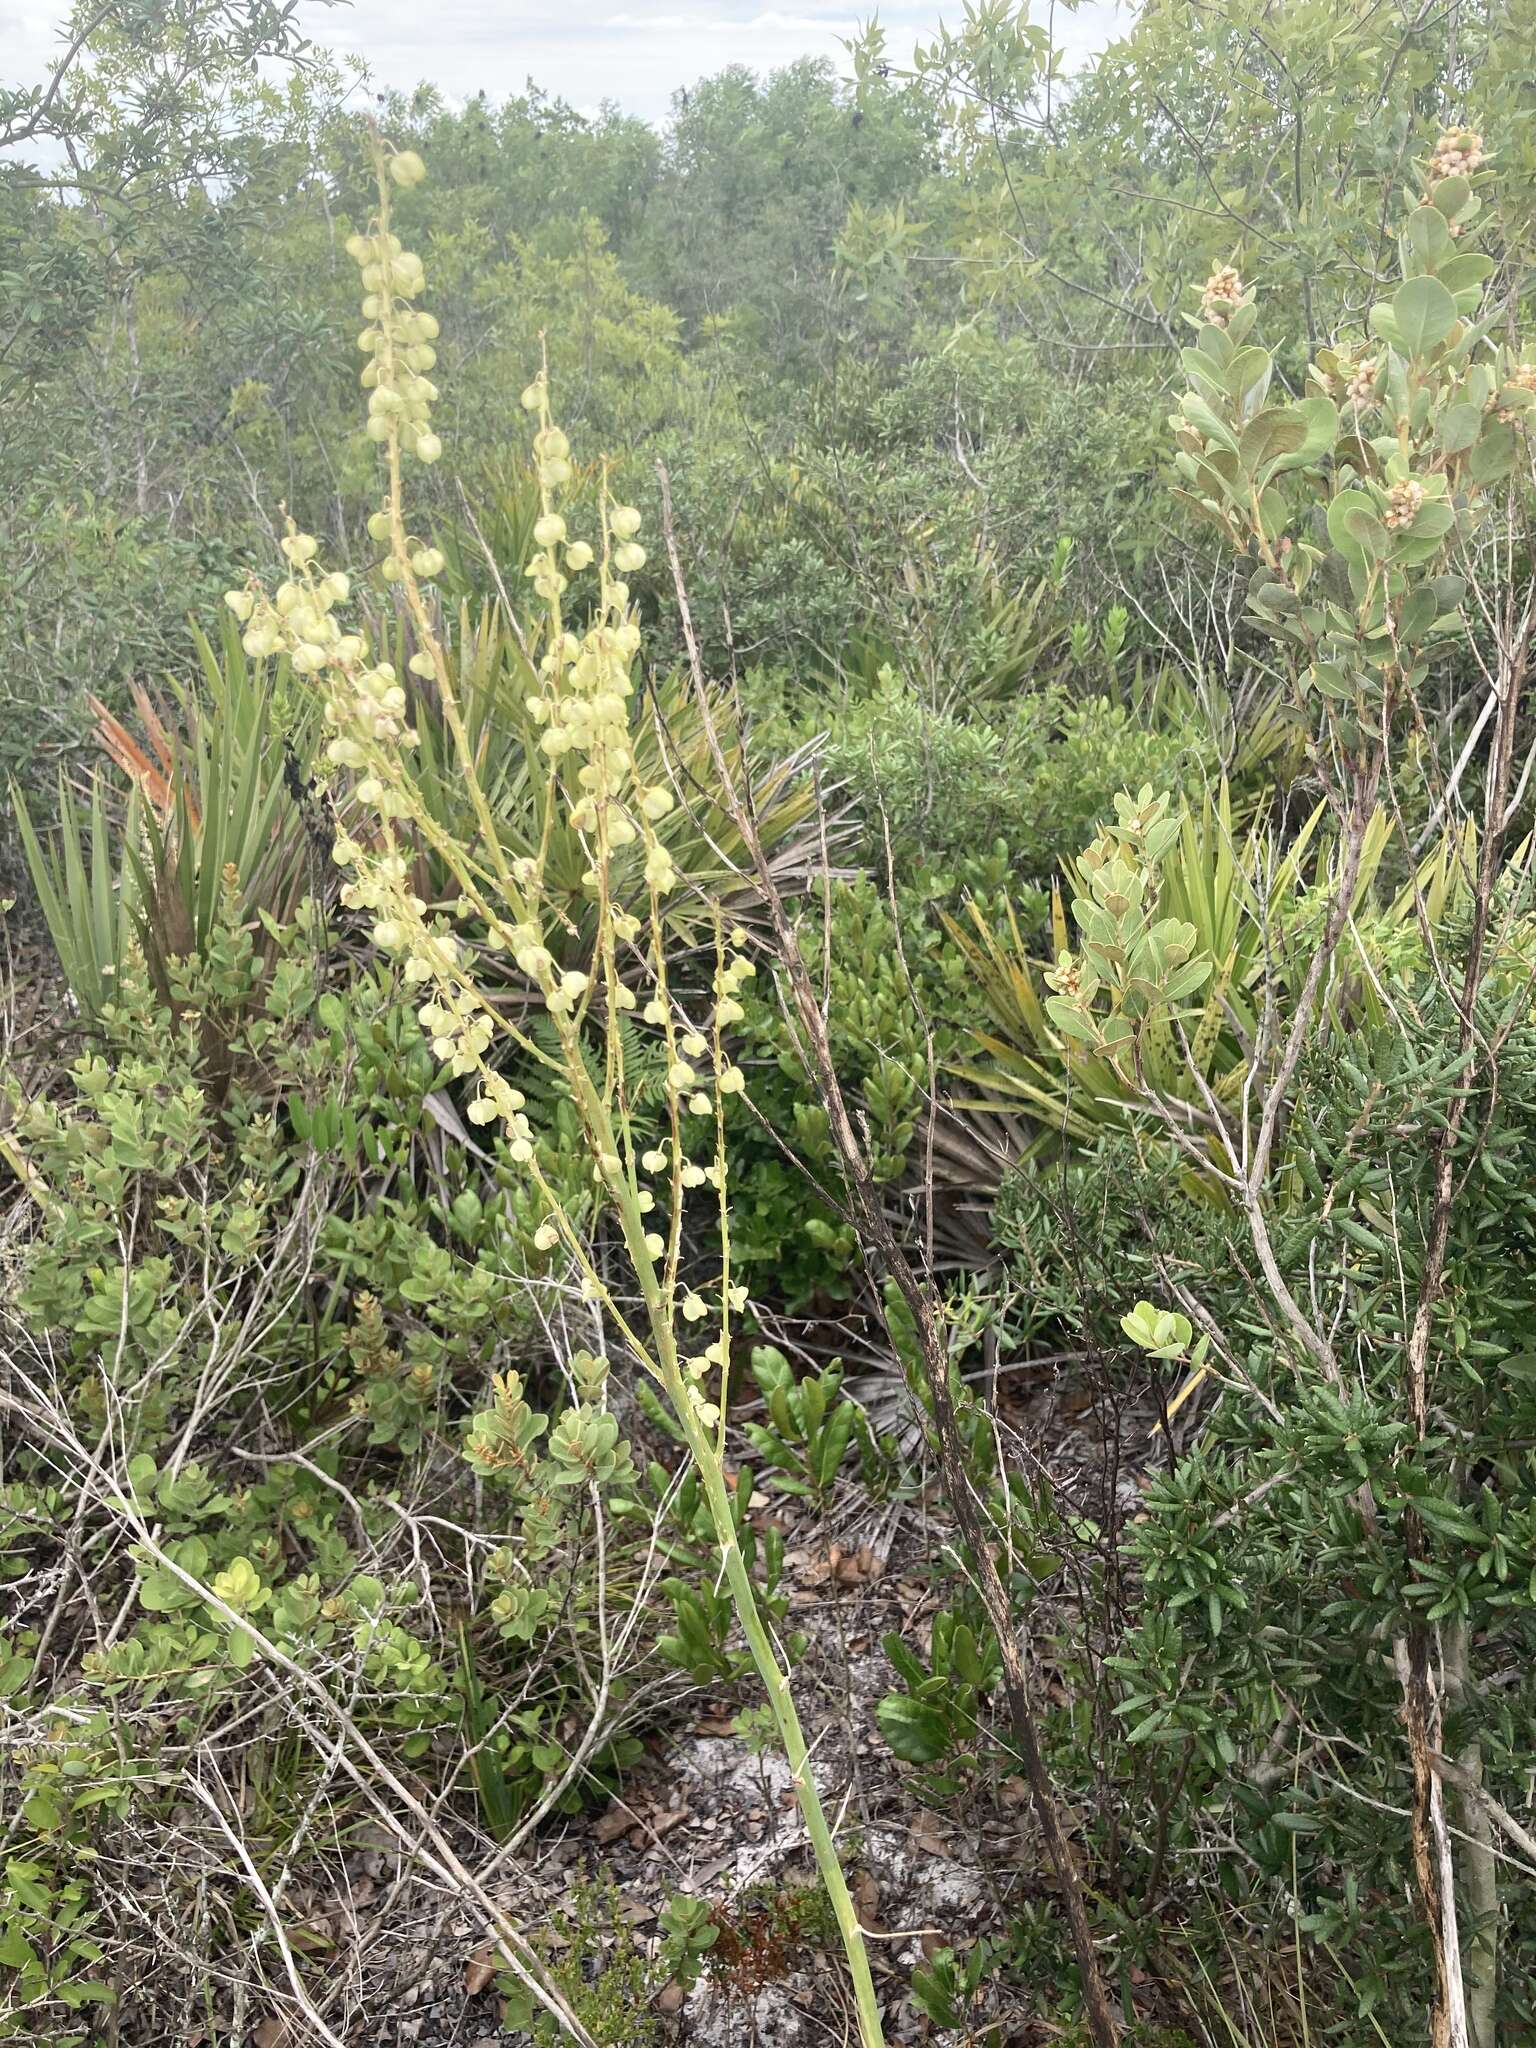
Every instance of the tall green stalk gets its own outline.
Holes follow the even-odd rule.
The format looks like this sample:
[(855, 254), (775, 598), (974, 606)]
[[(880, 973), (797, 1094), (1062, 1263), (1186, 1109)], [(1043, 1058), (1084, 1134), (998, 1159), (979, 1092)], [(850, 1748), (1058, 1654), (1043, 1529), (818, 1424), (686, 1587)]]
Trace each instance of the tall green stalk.
[[(677, 801), (666, 783), (645, 784), (636, 765), (631, 707), (640, 637), (624, 578), (644, 562), (639, 512), (601, 493), (598, 546), (570, 538), (558, 503), (572, 476), (567, 439), (552, 420), (543, 372), (526, 390), (541, 508), (529, 574), (546, 611), (535, 693), (528, 702), (550, 761), (539, 854), (509, 860), (457, 701), (453, 667), (429, 589), (445, 557), (411, 532), (403, 484), (405, 461), (436, 462), (443, 447), (430, 425), (437, 322), (412, 303), (424, 287), (423, 265), (391, 231), (392, 184), (409, 190), (425, 173), (418, 156), (376, 149), (378, 212), (347, 246), (362, 270), (370, 434), (384, 455), (385, 492), (369, 532), (387, 547), (383, 575), (400, 589), (417, 648), (407, 668), (438, 696), (474, 822), (461, 842), (442, 826), (420, 794), (406, 681), (332, 614), (350, 596), (347, 577), (322, 571), (315, 539), (291, 528), (282, 544), (291, 572), (270, 598), (256, 585), (228, 596), (252, 655), (288, 654), (295, 675), (311, 675), (325, 694), (329, 761), (350, 776), (359, 828), (337, 838), (336, 859), (351, 872), (343, 903), (370, 916), (376, 945), (399, 960), (438, 1059), (480, 1090), (468, 1106), (470, 1121), (500, 1126), (508, 1162), (525, 1173), (544, 1215), (533, 1241), (543, 1252), (564, 1248), (587, 1299), (671, 1400), (704, 1488), (730, 1593), (792, 1774), (798, 1802), (849, 1962), (863, 2048), (883, 2048), (883, 2030), (862, 1932), (819, 1797), (784, 1663), (765, 1620), (740, 1546), (723, 1468), (732, 1317), (746, 1297), (732, 1282), (723, 1106), (746, 1082), (726, 1050), (724, 1031), (744, 1014), (736, 993), (755, 968), (717, 914), (713, 996), (694, 990), (695, 1020), (667, 985), (667, 899), (683, 882), (658, 826)], [(581, 1117), (598, 1205), (618, 1220), (645, 1314), (634, 1319), (605, 1282), (580, 1227), (542, 1170), (524, 1098), (497, 1065), (492, 1048), (514, 1049), (558, 1076)], [(409, 885), (421, 845), (436, 851), (457, 884), (457, 912), (477, 918), (487, 943), (509, 952), (555, 1029), (556, 1055), (486, 998), (475, 977), (476, 954)], [(597, 938), (584, 971), (557, 966), (570, 920), (544, 872), (558, 806), (587, 851)], [(666, 1142), (643, 1146), (632, 1126), (625, 1019), (658, 1030), (666, 1059)], [(681, 1275), (687, 1191), (708, 1184), (717, 1194), (720, 1276), (697, 1288)], [(585, 633), (575, 633), (560, 602), (571, 578), (592, 572), (597, 586)], [(684, 1138), (685, 1115), (713, 1132), (713, 1159), (701, 1167)], [(637, 966), (650, 995), (643, 1009), (622, 971)], [(602, 1053), (600, 1079), (587, 1066), (592, 1041)], [(680, 1333), (699, 1349), (681, 1354)]]
[(836, 1919), (853, 1985), (862, 2048), (881, 2048), (884, 2036), (863, 1933), (813, 1775), (807, 1746), (792, 1696), (789, 1677), (763, 1616), (734, 1528), (730, 1498), (717, 1457), (686, 1402), (673, 1395), (706, 1494), (733, 1603), (769, 1705), (790, 1769), (799, 1808), (811, 1841), (819, 1875)]

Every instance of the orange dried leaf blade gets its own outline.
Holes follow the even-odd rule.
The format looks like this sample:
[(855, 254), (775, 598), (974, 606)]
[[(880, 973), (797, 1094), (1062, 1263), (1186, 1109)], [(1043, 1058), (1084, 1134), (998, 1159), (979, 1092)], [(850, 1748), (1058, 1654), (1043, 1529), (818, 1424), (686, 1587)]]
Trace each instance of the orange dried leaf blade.
[(142, 684), (135, 681), (129, 685), (135, 707), (163, 773), (169, 778), (174, 772), (177, 751), (175, 742), (167, 726), (158, 702)]
[[(91, 695), (87, 700), (96, 721), (96, 738), (102, 749), (130, 779), (163, 822), (168, 821), (176, 804), (176, 749), (153, 702), (137, 684), (132, 691), (158, 761), (151, 758), (139, 741), (99, 699)], [(189, 792), (186, 797), (188, 817), (195, 832), (200, 822), (197, 805)]]
[(95, 696), (87, 699), (96, 720), (96, 737), (103, 750), (133, 781), (162, 814), (169, 810), (170, 796), (168, 779), (149, 757), (126, 727)]

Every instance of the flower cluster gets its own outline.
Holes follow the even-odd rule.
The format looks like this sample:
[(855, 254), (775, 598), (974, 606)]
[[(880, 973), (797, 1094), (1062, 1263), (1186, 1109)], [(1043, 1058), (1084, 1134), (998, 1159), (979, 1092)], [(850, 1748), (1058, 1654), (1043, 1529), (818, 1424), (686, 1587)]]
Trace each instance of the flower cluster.
[(1470, 176), (1487, 161), (1481, 135), (1468, 129), (1446, 131), (1439, 139), (1429, 161), (1429, 176), (1432, 184), (1457, 176)]
[(269, 599), (255, 586), (226, 592), (225, 603), (244, 628), (242, 643), (247, 654), (260, 659), (286, 654), (295, 673), (312, 677), (331, 667), (346, 668), (361, 659), (365, 644), (360, 636), (344, 631), (332, 611), (350, 595), (350, 580), (343, 572), (324, 572), (318, 565), (318, 542), (291, 524), (280, 546), (291, 571)]
[[(1528, 392), (1536, 396), (1536, 364), (1521, 362), (1512, 368), (1504, 381), (1506, 389)], [(1531, 409), (1523, 405), (1506, 404), (1498, 408), (1498, 417), (1502, 423), (1522, 425), (1529, 422)]]
[(1411, 478), (1392, 485), (1383, 518), (1387, 530), (1404, 531), (1412, 526), (1425, 501), (1426, 493), (1423, 483)]
[[(450, 933), (429, 923), (427, 905), (410, 886), (410, 865), (394, 838), (393, 822), (416, 814), (402, 759), (416, 742), (405, 685), (392, 663), (373, 659), (364, 635), (344, 628), (335, 611), (351, 596), (348, 576), (322, 567), (317, 540), (291, 524), (281, 544), (290, 572), (270, 595), (255, 585), (226, 594), (226, 603), (244, 627), (243, 646), (255, 657), (286, 656), (295, 673), (313, 678), (324, 691), (328, 762), (355, 775), (354, 797), (378, 816), (380, 830), (365, 844), (342, 831), (333, 842), (333, 859), (352, 874), (341, 894), (347, 908), (373, 914), (372, 937), (381, 950), (400, 959), (406, 985), (435, 990), (418, 1012), (438, 1057), (460, 1076), (481, 1070), (496, 1023), (467, 978), (462, 946)], [(369, 236), (352, 236), (349, 246), (363, 269), (364, 315), (377, 323), (362, 339), (374, 359), (363, 375), (372, 392), (369, 432), (394, 454), (406, 447), (428, 462), (441, 451), (425, 420), (436, 391), (423, 376), (437, 322), (408, 304), (423, 285), (420, 260), (404, 252), (388, 227), (388, 187), (381, 178), (379, 215)], [(431, 578), (445, 566), (441, 550), (406, 540), (397, 487), (369, 523), (370, 535), (391, 545), (381, 570), (388, 581)], [(498, 1076), (487, 1075), (484, 1094), (468, 1111), (475, 1121), (506, 1120), (515, 1158), (532, 1159), (532, 1143), (521, 1094)], [(412, 151), (387, 159), (388, 178), (401, 187), (419, 183), (424, 168)], [(423, 649), (408, 664), (416, 675), (436, 676), (438, 663)], [(400, 401), (378, 401), (382, 391)]]
[[(542, 500), (527, 574), (546, 607), (548, 627), (528, 708), (554, 772), (549, 791), (587, 848), (585, 883), (602, 908), (599, 947), (582, 967), (562, 965), (547, 937), (542, 859), (519, 857), (491, 884), (485, 867), (458, 870), (463, 897), (481, 914), (488, 947), (509, 953), (554, 1020), (572, 1076), (584, 1071), (580, 1039), (587, 1008), (596, 1002), (609, 1015), (639, 1007), (614, 951), (660, 929), (661, 905), (680, 880), (658, 826), (675, 807), (672, 789), (637, 775), (632, 721), (638, 634), (627, 577), (645, 565), (640, 512), (601, 489), (598, 545), (571, 536), (559, 500), (574, 476), (568, 439), (550, 417), (547, 377), (542, 371), (522, 396), (537, 421), (532, 450)], [(539, 1170), (524, 1096), (495, 1067), (492, 1042), (506, 1026), (475, 986), (472, 953), (415, 892), (397, 822), (422, 824), (406, 759), (413, 744), (407, 683), (335, 615), (351, 594), (347, 576), (324, 570), (315, 538), (291, 528), (282, 546), (290, 572), (270, 598), (256, 586), (228, 594), (252, 655), (282, 655), (324, 690), (329, 762), (354, 776), (354, 795), (377, 825), (337, 835), (333, 857), (349, 872), (342, 902), (371, 916), (373, 940), (420, 993), (418, 1016), (436, 1059), (476, 1085), (466, 1113), (475, 1125), (500, 1124), (512, 1163)], [(380, 573), (401, 586), (417, 625), (419, 649), (408, 666), (451, 698), (451, 673), (419, 588), (443, 569), (443, 554), (407, 531), (397, 459), (402, 448), (432, 460), (429, 316), (414, 308), (422, 270), (389, 230), (389, 185), (418, 182), (420, 163), (408, 151), (388, 158), (373, 229), (350, 244), (363, 270), (370, 432), (390, 458), (389, 489), (368, 530), (386, 549)], [(724, 1202), (725, 1164), (718, 1144), (708, 1165), (685, 1156), (680, 1119), (719, 1116), (727, 1099), (745, 1091), (745, 1076), (726, 1054), (722, 1035), (744, 1015), (739, 992), (755, 971), (740, 928), (718, 938), (712, 1019), (700, 1027), (681, 1013), (659, 968), (642, 1020), (663, 1034), (671, 1135), (634, 1159), (610, 1127), (601, 1094), (582, 1106), (594, 1129), (592, 1176), (613, 1201), (632, 1206), (645, 1252), (673, 1285), (676, 1248), (647, 1220), (659, 1205), (650, 1176), (680, 1194), (707, 1186)], [(680, 1362), (688, 1401), (707, 1427), (719, 1419), (699, 1382), (728, 1358), (730, 1313), (746, 1302), (726, 1270), (720, 1275), (718, 1333)], [(598, 586), (582, 632), (566, 623), (561, 605), (573, 577), (595, 568)], [(705, 1297), (688, 1288), (676, 1309), (691, 1346), (700, 1344)], [(539, 1251), (575, 1243), (553, 1209), (533, 1233)], [(616, 860), (629, 847), (639, 856), (632, 865)]]
[[(331, 764), (365, 773), (357, 791), (362, 801), (376, 805), (385, 816), (401, 815), (406, 806), (396, 790), (379, 776), (396, 749), (413, 745), (417, 736), (407, 722), (407, 696), (392, 663), (370, 663), (365, 637), (344, 627), (333, 612), (350, 595), (350, 580), (342, 571), (325, 571), (318, 560), (318, 542), (291, 525), (281, 544), (291, 572), (270, 596), (255, 585), (226, 593), (225, 602), (244, 627), (241, 643), (248, 654), (260, 658), (286, 655), (296, 674), (322, 679), (326, 690), (325, 718), (333, 733), (326, 749)], [(348, 851), (349, 842), (341, 841), (339, 858)]]
[(1361, 359), (1350, 368), (1345, 388), (1346, 400), (1357, 409), (1363, 409), (1375, 404), (1377, 379), (1379, 372), (1379, 363), (1375, 356)]
[[(362, 386), (369, 391), (368, 435), (380, 444), (395, 439), (397, 445), (429, 465), (442, 455), (442, 443), (430, 426), (430, 407), (439, 394), (427, 373), (435, 364), (436, 317), (411, 305), (425, 287), (425, 272), (419, 255), (406, 250), (382, 218), (369, 234), (353, 234), (345, 245), (361, 270), (365, 295), (361, 309), (368, 324), (358, 336), (358, 348), (370, 358), (361, 373)], [(406, 150), (389, 158), (389, 172), (395, 183), (406, 187), (418, 184), (426, 173), (416, 152)]]
[[(720, 1421), (719, 1403), (708, 1399), (703, 1383), (716, 1373), (723, 1375), (729, 1360), (729, 1337), (723, 1327), (721, 1333), (697, 1351), (683, 1356), (681, 1362), (688, 1398), (703, 1425), (711, 1429)], [(703, 1322), (709, 1315), (708, 1304), (702, 1295), (690, 1289), (681, 1302), (681, 1315), (690, 1326)], [(747, 1287), (728, 1283), (722, 1274), (720, 1284), (720, 1298), (726, 1302), (730, 1312), (739, 1313), (747, 1306), (748, 1293)]]
[(1202, 289), (1201, 314), (1206, 322), (1225, 328), (1233, 311), (1244, 301), (1244, 287), (1240, 274), (1234, 266), (1223, 264), (1213, 268)]
[[(629, 709), (634, 690), (631, 667), (640, 645), (640, 631), (631, 614), (627, 575), (643, 566), (647, 555), (636, 539), (642, 523), (639, 510), (602, 496), (603, 537), (600, 560), (589, 542), (570, 538), (556, 495), (572, 475), (566, 435), (550, 420), (547, 379), (542, 373), (523, 393), (523, 405), (540, 416), (533, 451), (541, 494), (541, 514), (533, 529), (537, 549), (524, 571), (550, 607), (553, 629), (540, 663), (538, 690), (528, 698), (527, 710), (542, 727), (541, 750), (557, 765), (572, 757), (576, 791), (569, 821), (590, 840), (593, 863), (586, 876), (588, 887), (607, 889), (609, 856), (639, 841), (645, 842), (644, 880), (657, 898), (672, 892), (679, 879), (670, 853), (653, 828), (675, 807), (672, 791), (663, 784), (645, 784), (636, 778)], [(598, 558), (599, 600), (587, 632), (579, 636), (563, 627), (558, 607), (573, 574), (588, 569)], [(632, 914), (618, 910), (618, 937), (633, 940), (640, 927)], [(536, 933), (519, 935), (518, 962), (530, 971), (522, 954), (536, 955), (540, 942)]]

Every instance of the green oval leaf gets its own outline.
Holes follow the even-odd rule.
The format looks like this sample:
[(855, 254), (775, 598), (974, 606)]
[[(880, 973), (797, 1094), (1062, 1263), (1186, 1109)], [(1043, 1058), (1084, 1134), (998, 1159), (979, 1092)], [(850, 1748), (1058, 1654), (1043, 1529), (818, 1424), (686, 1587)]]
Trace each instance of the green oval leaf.
[(1459, 321), (1459, 312), (1451, 293), (1437, 277), (1421, 276), (1406, 281), (1395, 294), (1392, 301), (1393, 322), (1406, 352), (1412, 355), (1423, 355), (1445, 340)]
[(1332, 498), (1327, 511), (1327, 525), (1330, 541), (1335, 549), (1351, 561), (1364, 562), (1372, 558), (1373, 551), (1367, 546), (1368, 528), (1365, 522), (1377, 522), (1375, 502), (1362, 490), (1346, 489)]
[(949, 1735), (947, 1718), (940, 1708), (903, 1694), (890, 1694), (881, 1700), (876, 1709), (876, 1719), (885, 1740), (898, 1759), (913, 1763), (934, 1762), (948, 1749)]

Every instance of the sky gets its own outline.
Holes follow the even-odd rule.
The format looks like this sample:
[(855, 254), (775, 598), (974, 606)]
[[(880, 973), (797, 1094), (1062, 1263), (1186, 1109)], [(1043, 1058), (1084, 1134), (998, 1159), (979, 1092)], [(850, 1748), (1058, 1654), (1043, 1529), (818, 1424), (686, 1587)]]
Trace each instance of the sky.
[[(609, 100), (650, 121), (664, 118), (674, 89), (737, 62), (763, 72), (810, 53), (846, 63), (841, 44), (875, 8), (874, 0), (791, 0), (777, 9), (752, 0), (489, 0), (360, 0), (333, 7), (302, 0), (299, 16), (315, 41), (339, 53), (361, 54), (381, 86), (408, 89), (427, 79), (456, 101), (484, 88), (494, 100), (521, 91), (529, 78), (584, 111)], [(0, 76), (8, 82), (31, 82), (48, 74), (67, 7), (0, 0)], [(964, 0), (890, 0), (877, 8), (893, 61), (906, 62), (915, 40), (928, 38), (940, 19), (960, 20)], [(1058, 9), (1057, 34), (1070, 68), (1104, 44), (1127, 17), (1111, 0), (1086, 0), (1074, 15)]]

